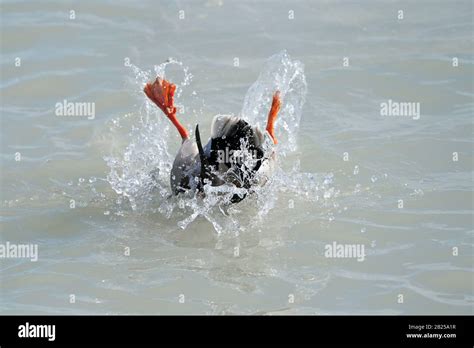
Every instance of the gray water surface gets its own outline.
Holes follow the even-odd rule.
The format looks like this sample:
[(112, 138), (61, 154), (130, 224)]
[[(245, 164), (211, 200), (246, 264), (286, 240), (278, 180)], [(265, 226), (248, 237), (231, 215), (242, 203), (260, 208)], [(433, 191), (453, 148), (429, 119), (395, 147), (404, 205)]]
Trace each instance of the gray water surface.
[[(471, 1), (229, 1), (35, 1), (1, 1), (1, 242), (38, 244), (38, 262), (22, 259), (0, 259), (0, 312), (6, 314), (103, 314), (107, 313), (194, 314), (473, 314), (473, 287), (473, 5)], [(175, 207), (172, 212), (160, 211), (163, 201), (151, 202), (137, 193), (137, 208), (110, 183), (111, 166), (104, 157), (123, 158), (128, 145), (139, 143), (141, 133), (151, 145), (165, 138), (171, 158), (179, 146), (179, 137), (149, 104), (137, 83), (137, 71), (151, 71), (170, 57), (180, 61), (192, 77), (179, 100), (186, 106), (183, 122), (191, 129), (199, 122), (206, 138), (213, 115), (240, 112), (249, 87), (256, 81), (268, 58), (284, 50), (303, 65), (307, 90), (297, 134), (297, 147), (279, 163), (286, 176), (267, 201), (254, 200), (235, 208), (233, 226), (218, 232), (207, 217), (198, 216), (182, 229), (186, 213)], [(95, 103), (95, 117), (57, 117), (55, 104), (65, 101)], [(325, 247), (332, 242), (365, 245), (365, 259), (325, 257)], [(420, 103), (420, 117), (381, 116), (381, 103), (389, 101)], [(183, 82), (183, 67), (168, 71), (174, 81)], [(149, 190), (140, 186), (145, 172), (137, 170), (135, 188)], [(210, 218), (226, 220), (216, 207)], [(147, 112), (156, 119), (151, 124), (141, 118)]]

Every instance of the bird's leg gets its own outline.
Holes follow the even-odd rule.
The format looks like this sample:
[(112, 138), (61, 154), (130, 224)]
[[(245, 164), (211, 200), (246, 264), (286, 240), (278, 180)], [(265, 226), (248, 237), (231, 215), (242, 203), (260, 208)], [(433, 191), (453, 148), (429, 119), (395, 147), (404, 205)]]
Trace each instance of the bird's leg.
[(179, 121), (176, 116), (177, 109), (174, 105), (174, 94), (176, 89), (176, 85), (158, 77), (153, 83), (147, 83), (144, 88), (144, 92), (148, 97), (152, 101), (157, 105), (170, 120), (176, 128), (182, 137), (183, 141), (189, 138), (189, 134), (187, 130)]
[(273, 96), (273, 98), (271, 108), (268, 115), (267, 125), (266, 129), (275, 144), (277, 144), (277, 140), (274, 134), (274, 124), (281, 106), (280, 93), (279, 91), (276, 91)]

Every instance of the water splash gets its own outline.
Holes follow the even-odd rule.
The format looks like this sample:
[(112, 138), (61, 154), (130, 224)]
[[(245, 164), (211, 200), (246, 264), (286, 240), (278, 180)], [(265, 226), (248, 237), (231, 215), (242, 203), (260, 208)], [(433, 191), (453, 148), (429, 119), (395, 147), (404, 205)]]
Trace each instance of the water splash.
[[(270, 211), (276, 208), (281, 195), (283, 204), (294, 206), (296, 198), (314, 202), (322, 201), (327, 202), (339, 192), (332, 187), (332, 174), (325, 177), (309, 173), (301, 173), (296, 155), (298, 131), (307, 89), (303, 66), (301, 62), (291, 59), (288, 53), (284, 51), (269, 58), (256, 82), (250, 87), (246, 95), (241, 116), (251, 124), (255, 124), (264, 130), (273, 92), (279, 89), (282, 99), (282, 105), (276, 129), (276, 135), (279, 140), (277, 161), (274, 173), (263, 186), (252, 186), (250, 190), (229, 185), (214, 187), (206, 184), (203, 196), (192, 193), (178, 196), (172, 196), (169, 180), (173, 157), (169, 142), (170, 128), (169, 122), (154, 105), (147, 100), (139, 111), (138, 124), (132, 126), (129, 135), (129, 143), (123, 152), (105, 157), (106, 162), (110, 169), (107, 180), (119, 198), (129, 203), (132, 210), (140, 214), (157, 213), (178, 219), (177, 225), (184, 230), (199, 217), (203, 217), (210, 222), (218, 233), (229, 231), (242, 231), (259, 226), (266, 218)], [(135, 77), (134, 88), (141, 91), (144, 84), (158, 76), (165, 78), (171, 68), (178, 68), (183, 76), (182, 80), (168, 77), (177, 85), (176, 104), (180, 106), (183, 93), (192, 82), (192, 76), (182, 62), (170, 59), (165, 63), (155, 66), (154, 73), (131, 66)], [(250, 196), (238, 204), (228, 205), (234, 194)], [(282, 167), (283, 158), (288, 163), (295, 164), (288, 169)], [(145, 95), (140, 95), (141, 100), (146, 100)], [(197, 94), (192, 90), (192, 97)]]
[(307, 87), (303, 64), (296, 60), (292, 60), (286, 51), (282, 51), (268, 59), (258, 79), (249, 89), (245, 97), (241, 114), (249, 123), (258, 125), (261, 129), (265, 129), (269, 105), (271, 105), (272, 96), (275, 91), (279, 89), (282, 100), (282, 106), (279, 114), (278, 125), (275, 129), (276, 136), (279, 141), (278, 152), (280, 156), (285, 156), (297, 149), (297, 138), (302, 111), (307, 91)]
[[(107, 179), (116, 193), (128, 199), (133, 210), (147, 209), (149, 203), (164, 202), (170, 194), (169, 185), (169, 175), (173, 159), (169, 147), (169, 138), (170, 127), (169, 122), (154, 105), (147, 101), (139, 111), (139, 126), (133, 126), (129, 134), (130, 142), (122, 154), (106, 156), (105, 160), (110, 169)], [(187, 68), (180, 62), (170, 58), (164, 63), (154, 67), (155, 74), (152, 75), (151, 71), (143, 71), (134, 65), (130, 65), (135, 76), (134, 89), (141, 91), (145, 83), (159, 76), (165, 78), (166, 69), (174, 65), (182, 68), (184, 77), (181, 83), (177, 82), (176, 98), (178, 110), (181, 110), (179, 101), (182, 94), (183, 87), (191, 83), (192, 77)], [(169, 207), (164, 207), (165, 211), (169, 211)]]

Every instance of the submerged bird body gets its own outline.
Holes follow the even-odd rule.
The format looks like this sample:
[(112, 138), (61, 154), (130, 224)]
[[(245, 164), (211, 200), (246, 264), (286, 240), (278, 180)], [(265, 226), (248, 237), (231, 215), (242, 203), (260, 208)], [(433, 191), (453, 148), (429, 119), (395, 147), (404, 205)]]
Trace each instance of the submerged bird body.
[(146, 94), (165, 114), (176, 127), (182, 138), (182, 143), (173, 163), (170, 178), (171, 187), (175, 195), (189, 191), (189, 190), (203, 192), (205, 185), (218, 186), (226, 185), (230, 188), (245, 189), (233, 194), (230, 201), (234, 203), (241, 201), (252, 187), (256, 185), (262, 185), (267, 181), (271, 174), (276, 156), (273, 148), (266, 151), (265, 141), (271, 144), (277, 144), (273, 131), (273, 126), (280, 107), (279, 91), (274, 94), (271, 108), (269, 113), (266, 131), (262, 131), (256, 126), (252, 126), (242, 118), (226, 115), (218, 115), (214, 117), (211, 128), (211, 137), (205, 146), (202, 145), (199, 129), (196, 125), (195, 140), (191, 139), (187, 131), (176, 118), (176, 109), (173, 103), (173, 98), (176, 87), (167, 81), (157, 78), (153, 84), (147, 84), (143, 90)]

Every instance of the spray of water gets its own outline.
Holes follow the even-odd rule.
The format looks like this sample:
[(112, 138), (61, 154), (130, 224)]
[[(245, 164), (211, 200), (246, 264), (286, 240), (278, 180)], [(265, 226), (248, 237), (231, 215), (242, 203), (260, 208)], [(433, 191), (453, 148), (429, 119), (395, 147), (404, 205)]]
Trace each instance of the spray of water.
[[(153, 104), (147, 101), (139, 111), (136, 124), (132, 128), (129, 134), (130, 141), (123, 152), (105, 157), (105, 161), (110, 169), (107, 180), (118, 196), (120, 202), (128, 202), (132, 210), (142, 214), (157, 213), (169, 218), (173, 215), (178, 218), (178, 226), (184, 229), (198, 217), (205, 217), (219, 234), (228, 231), (236, 232), (256, 227), (263, 222), (270, 211), (274, 209), (281, 195), (290, 195), (316, 203), (321, 198), (328, 199), (327, 195), (335, 195), (331, 175), (321, 178), (314, 174), (301, 172), (296, 154), (298, 131), (307, 89), (303, 64), (290, 58), (286, 50), (269, 58), (256, 82), (248, 89), (240, 116), (251, 124), (264, 129), (269, 108), (274, 91), (279, 89), (282, 99), (282, 105), (275, 134), (280, 141), (276, 149), (277, 157), (274, 173), (263, 186), (256, 185), (247, 190), (230, 185), (215, 186), (205, 185), (203, 195), (198, 195), (192, 192), (178, 196), (173, 196), (170, 188), (169, 177), (174, 155), (170, 151), (170, 123)], [(172, 80), (177, 86), (176, 99), (178, 110), (186, 104), (180, 98), (192, 82), (192, 76), (183, 64), (170, 58), (168, 61), (155, 67), (154, 72), (142, 70), (135, 66), (131, 67), (134, 75), (136, 88), (141, 91), (144, 84), (158, 76), (165, 78), (169, 67), (179, 68), (184, 76), (181, 82)], [(235, 194), (248, 197), (237, 204), (228, 204)], [(242, 156), (251, 162), (253, 156)], [(281, 163), (292, 163), (285, 166)], [(147, 99), (142, 94), (142, 100)], [(272, 151), (267, 147), (265, 151)]]

